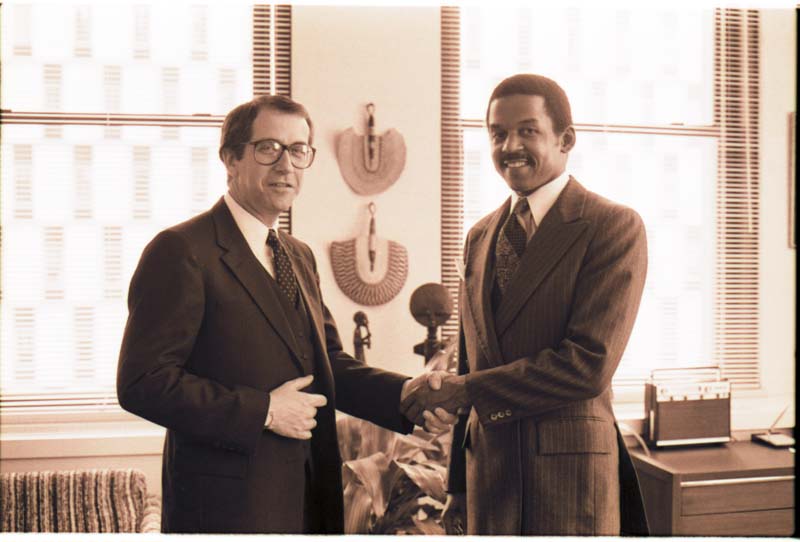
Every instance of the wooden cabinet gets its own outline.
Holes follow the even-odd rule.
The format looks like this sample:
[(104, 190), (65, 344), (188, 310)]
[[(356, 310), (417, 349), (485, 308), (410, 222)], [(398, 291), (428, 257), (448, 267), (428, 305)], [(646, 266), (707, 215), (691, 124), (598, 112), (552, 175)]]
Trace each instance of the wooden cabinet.
[(675, 449), (652, 450), (648, 458), (641, 449), (630, 449), (637, 470), (644, 497), (651, 533), (658, 535), (716, 536), (786, 536), (794, 533), (794, 454), (786, 448), (769, 448), (746, 440), (720, 445)]

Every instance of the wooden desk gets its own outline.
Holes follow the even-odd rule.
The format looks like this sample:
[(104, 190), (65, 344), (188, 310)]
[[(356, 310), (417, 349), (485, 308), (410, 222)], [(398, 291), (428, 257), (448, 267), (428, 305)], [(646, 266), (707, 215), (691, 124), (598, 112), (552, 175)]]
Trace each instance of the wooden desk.
[(695, 535), (772, 536), (791, 535), (794, 531), (794, 454), (785, 448), (777, 449), (756, 444), (749, 441), (741, 441), (720, 445), (674, 449), (652, 450), (649, 458), (639, 449), (630, 449), (642, 488), (651, 534), (662, 535)]

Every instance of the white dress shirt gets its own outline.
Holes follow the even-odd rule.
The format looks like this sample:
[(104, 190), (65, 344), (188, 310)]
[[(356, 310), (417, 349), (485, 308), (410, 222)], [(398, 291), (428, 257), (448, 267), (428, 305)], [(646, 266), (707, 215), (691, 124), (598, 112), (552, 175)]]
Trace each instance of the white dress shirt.
[(238, 227), (255, 257), (268, 273), (274, 278), (274, 259), (272, 250), (266, 243), (269, 229), (275, 229), (277, 235), (280, 239), (280, 233), (277, 227), (277, 222), (270, 227), (266, 225), (238, 204), (229, 192), (225, 192), (223, 198), (231, 213)]
[[(542, 186), (527, 196), (528, 201), (531, 212), (527, 216), (533, 220), (524, 225), (525, 227), (529, 241), (532, 236), (546, 215), (552, 207), (569, 180), (569, 173), (565, 171), (553, 180)], [(512, 199), (509, 213), (513, 212), (513, 209), (516, 203), (522, 196), (516, 193), (512, 193)]]

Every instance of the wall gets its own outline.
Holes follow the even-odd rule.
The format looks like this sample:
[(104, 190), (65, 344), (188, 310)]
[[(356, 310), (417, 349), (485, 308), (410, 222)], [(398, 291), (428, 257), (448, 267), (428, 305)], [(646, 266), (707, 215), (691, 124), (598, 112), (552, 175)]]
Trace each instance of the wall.
[(789, 207), (788, 202), (789, 171), (788, 166), (789, 146), (787, 117), (790, 112), (796, 110), (796, 61), (791, 52), (796, 50), (796, 18), (793, 12), (786, 10), (767, 9), (761, 11), (761, 178), (760, 283), (761, 293), (760, 316), (760, 351), (763, 391), (755, 395), (763, 398), (746, 403), (752, 408), (738, 408), (734, 400), (734, 425), (741, 427), (768, 426), (786, 405), (791, 406), (779, 425), (794, 426), (796, 298), (796, 250), (788, 246)]
[(85, 414), (66, 414), (57, 422), (47, 419), (48, 415), (30, 415), (27, 423), (12, 425), (3, 420), (3, 438), (0, 442), (0, 472), (21, 472), (37, 470), (56, 470), (122, 468), (137, 468), (145, 473), (149, 493), (161, 493), (161, 452), (164, 440), (164, 429), (125, 412), (107, 412), (91, 416), (91, 422)]
[[(366, 353), (368, 364), (413, 375), (422, 370), (422, 357), (412, 354), (412, 346), (425, 338), (425, 329), (412, 319), (408, 307), (412, 291), (425, 282), (440, 282), (440, 76), (439, 7), (366, 7), (294, 6), (292, 13), (292, 95), (307, 106), (315, 123), (317, 160), (305, 177), (304, 189), (293, 208), (293, 233), (311, 246), (317, 258), (324, 299), (336, 319), (346, 350), (352, 353), (353, 313), (362, 309), (369, 317), (373, 345)], [(369, 216), (367, 206), (371, 200), (377, 205), (376, 223), (378, 236), (404, 244), (409, 254), (409, 276), (399, 295), (385, 305), (365, 308), (348, 299), (335, 284), (328, 254), (330, 242), (348, 240), (367, 232)], [(356, 195), (343, 180), (336, 157), (337, 134), (351, 127), (361, 134), (365, 133), (365, 105), (374, 102), (377, 132), (395, 128), (405, 138), (406, 166), (397, 182), (383, 193), (372, 197)]]

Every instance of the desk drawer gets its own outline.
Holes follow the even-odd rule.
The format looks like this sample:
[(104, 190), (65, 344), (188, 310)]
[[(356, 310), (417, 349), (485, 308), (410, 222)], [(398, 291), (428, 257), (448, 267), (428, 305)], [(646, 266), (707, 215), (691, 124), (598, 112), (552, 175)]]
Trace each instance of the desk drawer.
[(763, 510), (748, 512), (686, 516), (680, 518), (674, 535), (695, 536), (791, 536), (794, 531), (794, 509), (783, 509), (781, 510)]
[(794, 475), (773, 476), (695, 481), (681, 481), (681, 516), (687, 516), (720, 513), (790, 508), (794, 507)]

